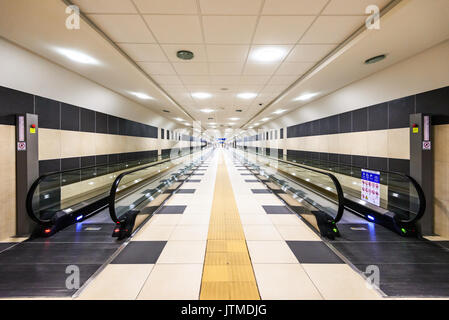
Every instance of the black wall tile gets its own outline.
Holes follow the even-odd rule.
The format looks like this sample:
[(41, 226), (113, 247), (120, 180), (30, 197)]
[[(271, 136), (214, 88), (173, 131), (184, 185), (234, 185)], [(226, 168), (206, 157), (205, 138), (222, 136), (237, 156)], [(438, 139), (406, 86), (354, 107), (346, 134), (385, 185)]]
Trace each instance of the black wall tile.
[(37, 116), (38, 114), (39, 127), (43, 128), (52, 129), (60, 129), (60, 103), (57, 101), (37, 96), (35, 98), (35, 109)]
[(111, 134), (119, 134), (119, 120), (117, 117), (108, 115), (108, 133)]
[(119, 162), (119, 155), (117, 154), (112, 154), (108, 155), (108, 163), (110, 164), (114, 164)]
[(345, 165), (351, 165), (352, 161), (351, 160), (351, 155), (349, 155), (339, 154), (339, 163)]
[(161, 138), (159, 139), (165, 139), (165, 130), (163, 129), (161, 129)]
[(389, 171), (396, 172), (398, 172), (406, 174), (410, 174), (410, 162), (409, 160), (397, 159), (390, 159), (388, 160), (389, 164)]
[(319, 120), (320, 127), (320, 131), (319, 131), (321, 135), (326, 135), (330, 133), (330, 118), (328, 117)]
[(85, 157), (81, 157), (81, 167), (86, 167), (95, 166), (95, 156), (89, 156)]
[(18, 114), (30, 113), (30, 114), (34, 113), (34, 99), (33, 95), (32, 95), (19, 91), (0, 86), (0, 124), (9, 125), (15, 125), (15, 115)]
[(75, 106), (63, 103), (61, 105), (61, 130), (79, 131), (80, 129), (80, 108), (79, 108)]
[(80, 125), (80, 131), (85, 132), (96, 132), (95, 129), (95, 111), (90, 110), (82, 108), (80, 108), (80, 120), (81, 118)]
[(388, 129), (388, 103), (382, 103), (377, 105), (371, 106), (368, 109), (368, 130), (381, 130)]
[(280, 131), (280, 139), (284, 139), (284, 128), (281, 128)]
[(368, 129), (368, 108), (361, 108), (363, 109), (356, 110), (352, 112), (352, 132), (367, 131)]
[(95, 115), (95, 121), (96, 133), (99, 133), (106, 134), (109, 132), (108, 127), (108, 115), (104, 114), (105, 113), (96, 112)]
[(363, 168), (367, 168), (368, 164), (368, 160), (366, 156), (364, 156), (352, 155), (352, 166)]
[(81, 164), (81, 158), (79, 157), (75, 157), (73, 158), (69, 158), (61, 159), (61, 171), (76, 169), (80, 168)]
[(61, 160), (59, 159), (56, 159), (52, 160), (43, 160), (39, 161), (39, 174), (40, 176), (53, 172), (57, 172), (61, 171)]
[(442, 88), (438, 89), (416, 95), (416, 112), (426, 114), (435, 115), (432, 122), (435, 124), (445, 124), (449, 123), (449, 86)]
[(329, 117), (329, 129), (328, 134), (335, 134), (339, 133), (339, 117), (340, 116), (337, 115)]
[(397, 99), (389, 102), (388, 104), (389, 106), (388, 110), (389, 114), (389, 129), (402, 128), (409, 127), (410, 123), (409, 124), (410, 114), (415, 113), (415, 96), (410, 96), (401, 99)]
[[(96, 159), (96, 163), (97, 167), (99, 165), (104, 165), (108, 164), (108, 155), (99, 155), (95, 157)], [(121, 160), (123, 160), (122, 158)]]
[(339, 115), (339, 133), (345, 133), (352, 132), (352, 112), (347, 112)]
[(329, 157), (329, 161), (333, 163), (338, 163), (339, 161), (339, 156), (340, 155), (331, 153), (327, 156)]
[(372, 157), (368, 157), (368, 168), (374, 170), (384, 171), (388, 171), (388, 158)]
[(311, 123), (311, 134), (310, 134), (311, 136), (320, 135), (320, 120), (316, 120), (312, 122)]

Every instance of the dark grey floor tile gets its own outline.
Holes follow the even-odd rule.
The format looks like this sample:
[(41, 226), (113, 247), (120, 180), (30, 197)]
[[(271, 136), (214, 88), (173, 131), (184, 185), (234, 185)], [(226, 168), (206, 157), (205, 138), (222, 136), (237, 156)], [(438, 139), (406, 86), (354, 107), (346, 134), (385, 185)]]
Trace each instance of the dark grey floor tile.
[(269, 194), (274, 193), (271, 190), (267, 189), (251, 189), (252, 193), (257, 194)]
[(433, 242), (443, 247), (448, 249), (449, 251), (449, 241), (437, 241)]
[(1, 252), (15, 245), (17, 243), (0, 243), (0, 252)]
[[(434, 296), (449, 297), (449, 264), (375, 264), (379, 269), (380, 289), (390, 296), (404, 296), (425, 297)], [(365, 272), (368, 264), (357, 264), (355, 265), (360, 271)]]
[(191, 194), (195, 193), (196, 189), (178, 189), (176, 193), (181, 194)]
[(56, 233), (56, 234), (49, 238), (37, 238), (33, 240), (33, 243), (42, 242), (46, 243), (67, 242), (77, 242), (75, 243), (90, 242), (117, 243), (117, 239), (112, 237), (113, 230), (115, 225), (111, 223), (107, 224), (79, 223), (69, 227), (61, 232)]
[[(52, 264), (0, 264), (0, 297), (43, 297), (47, 296), (54, 297), (64, 297), (73, 295), (76, 289), (67, 289), (66, 285), (66, 281), (69, 274), (66, 273), (66, 268), (71, 264), (50, 263)], [(79, 269), (80, 281), (81, 286), (100, 268), (101, 264), (82, 264), (76, 265)]]
[(197, 183), (201, 182), (201, 179), (189, 179), (184, 182), (188, 183)]
[(287, 208), (286, 206), (280, 205), (262, 205), (263, 208), (267, 214), (292, 214), (292, 211)]
[(379, 241), (400, 241), (402, 242), (419, 241), (417, 238), (407, 237), (402, 237), (394, 232), (380, 225), (375, 224), (367, 222), (368, 223), (339, 223), (338, 226), (341, 236), (334, 239), (335, 242), (348, 241), (370, 241), (374, 242)]
[(128, 244), (112, 262), (112, 264), (155, 264), (159, 257), (162, 251), (166, 244), (166, 241), (133, 241)]
[(260, 181), (256, 179), (255, 179), (245, 179), (244, 181), (248, 183), (255, 183)]
[(241, 176), (254, 176), (254, 174), (250, 173), (241, 173)]
[(311, 264), (339, 264), (344, 263), (324, 242), (318, 241), (286, 241), (288, 245), (300, 263)]
[(113, 254), (118, 247), (118, 243), (68, 243), (48, 242), (46, 243), (26, 241), (17, 245), (11, 249), (0, 253), (0, 264), (41, 264), (50, 263), (73, 264), (102, 264)]
[(333, 246), (341, 253), (345, 256), (354, 264), (390, 264), (394, 263), (401, 264), (412, 263), (416, 264), (423, 263), (445, 263), (449, 264), (449, 250), (443, 248), (429, 241), (392, 242), (332, 242)]
[(156, 213), (159, 214), (183, 214), (187, 206), (182, 206), (174, 205), (172, 206), (164, 206)]
[(203, 176), (206, 174), (202, 173), (193, 173), (192, 176)]

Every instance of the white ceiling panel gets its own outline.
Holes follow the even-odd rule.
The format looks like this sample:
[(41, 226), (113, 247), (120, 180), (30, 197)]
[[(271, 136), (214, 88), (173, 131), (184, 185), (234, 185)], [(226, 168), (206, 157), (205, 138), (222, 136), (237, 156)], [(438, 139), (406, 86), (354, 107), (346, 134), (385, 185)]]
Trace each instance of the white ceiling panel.
[(315, 63), (305, 62), (297, 62), (293, 63), (289, 62), (284, 62), (279, 68), (276, 73), (276, 75), (295, 75), (299, 77), (312, 67), (313, 67)]
[(166, 44), (202, 43), (203, 42), (199, 16), (164, 15), (145, 15), (144, 17), (159, 43)]
[(206, 45), (207, 52), (209, 62), (244, 62), (248, 54), (249, 49), (249, 45)]
[(279, 65), (280, 64), (276, 64), (256, 63), (247, 63), (244, 70), (244, 75), (271, 75), (275, 72)]
[(250, 75), (243, 75), (240, 80), (240, 83), (243, 84), (258, 85), (262, 84), (266, 84), (270, 78), (270, 76), (268, 75), (260, 75), (256, 76)]
[(161, 85), (182, 85), (182, 83), (178, 76), (160, 75), (156, 75), (152, 77), (155, 81)]
[(231, 15), (257, 15), (261, 9), (262, 0), (225, 0), (227, 1), (219, 0), (200, 0), (201, 13), (206, 15), (208, 14)]
[(293, 15), (291, 14), (300, 15), (315, 15), (319, 14), (329, 0), (266, 0), (265, 3), (262, 14), (279, 15)]
[(288, 62), (318, 62), (334, 49), (337, 45), (322, 45), (316, 44), (318, 45), (298, 45), (293, 48), (286, 60)]
[(257, 44), (295, 44), (301, 37), (307, 29), (312, 23), (315, 17), (311, 16), (262, 16), (258, 24), (255, 36), (253, 41)]
[(200, 63), (190, 62), (186, 63), (180, 62), (182, 63), (173, 63), (173, 65), (176, 71), (179, 75), (208, 75), (208, 64), (206, 63)]
[(364, 16), (320, 16), (302, 38), (301, 43), (337, 44), (342, 42), (351, 34), (363, 25), (365, 18)]
[(167, 59), (164, 53), (161, 49), (159, 45), (155, 44), (132, 44), (120, 43), (119, 45), (134, 61), (139, 62), (166, 62)]
[(388, 4), (391, 0), (330, 0), (332, 1), (328, 4), (323, 12), (324, 15), (365, 15), (365, 11), (368, 6), (373, 5), (377, 6), (381, 9)]
[(268, 83), (268, 86), (273, 85), (284, 85), (286, 86), (291, 84), (296, 80), (298, 79), (298, 76), (288, 76), (280, 75), (276, 75), (272, 77)]
[(235, 84), (240, 82), (240, 76), (236, 76), (216, 75), (212, 75), (210, 76), (211, 82), (211, 84), (220, 85), (226, 85)]
[(85, 13), (121, 13), (119, 14), (128, 13), (137, 13), (136, 9), (130, 0), (76, 0), (72, 2), (79, 6), (81, 10)]
[(203, 16), (203, 24), (206, 43), (211, 44), (247, 44), (251, 42), (251, 39), (255, 29), (257, 18), (256, 16)]
[(154, 43), (155, 40), (142, 19), (139, 15), (106, 15), (92, 14), (88, 17), (111, 38), (114, 42), (137, 43)]
[(243, 67), (243, 63), (224, 63), (214, 62), (209, 64), (210, 73), (216, 75), (239, 75), (242, 73)]
[(183, 75), (185, 76), (180, 76), (181, 81), (186, 85), (209, 85), (210, 83), (210, 77), (207, 75), (191, 75), (193, 76)]
[(150, 62), (142, 62), (138, 64), (149, 74), (152, 75), (175, 75), (176, 73), (171, 64), (170, 63)]
[(197, 12), (196, 0), (133, 0), (136, 5), (141, 13), (148, 14), (196, 14)]

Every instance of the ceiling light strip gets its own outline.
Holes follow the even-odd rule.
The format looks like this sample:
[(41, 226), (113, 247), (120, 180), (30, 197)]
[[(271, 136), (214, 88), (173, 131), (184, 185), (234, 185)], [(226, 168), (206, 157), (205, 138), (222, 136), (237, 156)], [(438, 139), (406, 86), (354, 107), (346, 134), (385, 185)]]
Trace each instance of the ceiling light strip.
[[(338, 53), (350, 45), (350, 43), (356, 39), (359, 36), (366, 31), (365, 22), (363, 25), (347, 38), (339, 45), (310, 69), (298, 79), (294, 82), (288, 87), (284, 90), (273, 100), (267, 104), (251, 118), (240, 127), (242, 128), (247, 125), (260, 115), (272, 105), (276, 103), (289, 93), (292, 89), (298, 85), (306, 79), (314, 74), (317, 70), (321, 68), (325, 65), (334, 57), (338, 55)], [(393, 0), (385, 6), (380, 12), (381, 19), (384, 16), (399, 4), (403, 0)]]

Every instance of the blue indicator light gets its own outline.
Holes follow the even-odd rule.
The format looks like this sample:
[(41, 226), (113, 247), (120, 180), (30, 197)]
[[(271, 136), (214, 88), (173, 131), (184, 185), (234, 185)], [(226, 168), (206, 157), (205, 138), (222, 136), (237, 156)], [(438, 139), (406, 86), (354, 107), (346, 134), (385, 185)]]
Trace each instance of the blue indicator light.
[(367, 217), (369, 220), (374, 221), (375, 220), (373, 216), (369, 215)]
[(76, 221), (80, 221), (83, 217), (83, 215), (81, 215), (77, 217), (76, 220)]

